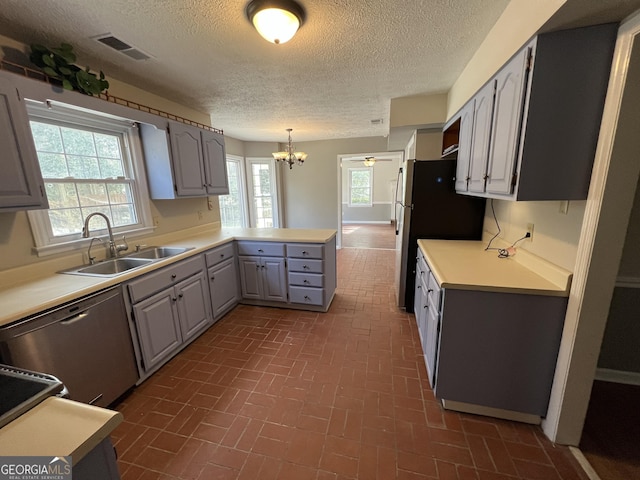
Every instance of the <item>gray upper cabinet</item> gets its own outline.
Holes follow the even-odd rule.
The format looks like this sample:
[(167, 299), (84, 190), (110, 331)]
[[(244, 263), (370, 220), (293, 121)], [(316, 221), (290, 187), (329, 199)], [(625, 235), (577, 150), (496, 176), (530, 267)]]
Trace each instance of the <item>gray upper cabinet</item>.
[(509, 61), (495, 77), (495, 92), (491, 125), (491, 136), (488, 161), (488, 169), (486, 179), (486, 192), (491, 193), (509, 195), (512, 191), (512, 182), (517, 154), (518, 143), (522, 117), (527, 64), (531, 55), (531, 48), (525, 48)]
[[(607, 24), (541, 34), (524, 46), (470, 101), (474, 110), (472, 138), (463, 135), (461, 126), (459, 153), (471, 149), (468, 186), (459, 178), (455, 189), (461, 193), (500, 199), (537, 201), (542, 200), (568, 200), (585, 199), (587, 195), (610, 72), (617, 31), (617, 24)], [(459, 176), (463, 175), (466, 159), (459, 155)], [(468, 111), (469, 105), (464, 105), (461, 115)], [(490, 103), (484, 103), (487, 98), (492, 98)]]
[(475, 102), (473, 99), (464, 106), (460, 114), (459, 141), (459, 148), (457, 158), (455, 189), (462, 192), (467, 191), (469, 179), (469, 171), (471, 152), (471, 144), (473, 121), (473, 114)]
[(141, 139), (143, 147), (151, 197), (153, 199), (171, 199), (183, 197), (195, 197), (228, 193), (228, 182), (226, 172), (226, 159), (224, 138), (222, 134), (169, 120), (167, 130), (159, 129), (152, 125), (140, 124)]
[(48, 203), (33, 141), (28, 122), (28, 118), (25, 105), (20, 99), (17, 88), (8, 79), (0, 78), (0, 145), (2, 145), (2, 175), (0, 175), (0, 211), (12, 211), (30, 209), (48, 209)]
[(216, 195), (225, 195), (229, 193), (229, 189), (227, 177), (226, 158), (224, 138), (221, 134), (215, 132), (202, 130), (201, 135), (205, 172), (206, 188), (207, 194)]
[(495, 88), (495, 82), (490, 82), (479, 91), (471, 102), (473, 115), (471, 139), (468, 190), (470, 192), (482, 193), (484, 191), (487, 174), (487, 161), (491, 136), (492, 117)]
[(206, 194), (206, 184), (203, 159), (202, 142), (199, 129), (177, 122), (169, 122), (169, 128), (172, 159), (175, 176), (175, 187), (178, 196), (201, 196)]

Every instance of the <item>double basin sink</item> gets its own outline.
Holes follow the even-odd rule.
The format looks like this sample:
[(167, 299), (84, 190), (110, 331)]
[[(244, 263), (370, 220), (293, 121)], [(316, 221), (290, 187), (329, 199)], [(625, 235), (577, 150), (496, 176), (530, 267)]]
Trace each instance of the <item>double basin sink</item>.
[(192, 249), (194, 247), (164, 247), (154, 246), (117, 258), (108, 259), (92, 265), (85, 265), (58, 272), (68, 274), (94, 276), (115, 276), (146, 265), (158, 260), (174, 256)]

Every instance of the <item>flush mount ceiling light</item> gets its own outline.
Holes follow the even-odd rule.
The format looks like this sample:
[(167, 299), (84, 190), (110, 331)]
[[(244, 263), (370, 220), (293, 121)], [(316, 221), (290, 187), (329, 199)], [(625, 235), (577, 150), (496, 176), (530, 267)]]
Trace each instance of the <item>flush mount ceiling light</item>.
[(293, 0), (252, 0), (247, 5), (245, 9), (246, 16), (252, 23), (260, 35), (268, 41), (275, 44), (281, 44), (290, 40), (295, 34), (300, 26), (304, 23), (306, 15), (302, 6)]
[(372, 166), (376, 163), (376, 159), (377, 158), (369, 156), (371, 157), (365, 157), (365, 159), (363, 162), (365, 166), (370, 167), (374, 167)]
[(288, 133), (288, 143), (285, 151), (276, 152), (272, 153), (274, 159), (278, 162), (282, 161), (288, 164), (291, 170), (293, 165), (295, 163), (302, 165), (307, 157), (306, 152), (296, 151), (292, 143), (291, 134), (292, 128), (285, 129)]

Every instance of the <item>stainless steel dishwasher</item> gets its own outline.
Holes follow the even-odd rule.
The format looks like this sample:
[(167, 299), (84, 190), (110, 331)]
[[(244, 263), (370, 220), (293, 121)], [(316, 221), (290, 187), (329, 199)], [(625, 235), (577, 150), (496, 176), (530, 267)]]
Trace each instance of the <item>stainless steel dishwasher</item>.
[(3, 363), (26, 369), (48, 373), (60, 379), (68, 390), (71, 399), (100, 406), (107, 406), (134, 385), (138, 378), (135, 358), (121, 288), (117, 286), (0, 328), (0, 358)]

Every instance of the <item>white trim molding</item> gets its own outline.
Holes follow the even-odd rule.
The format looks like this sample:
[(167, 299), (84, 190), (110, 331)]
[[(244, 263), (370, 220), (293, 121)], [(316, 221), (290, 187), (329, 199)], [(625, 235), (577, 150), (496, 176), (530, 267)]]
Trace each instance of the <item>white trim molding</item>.
[[(586, 207), (577, 252), (577, 257), (547, 416), (542, 425), (545, 434), (556, 443), (571, 445), (579, 444), (588, 406), (592, 384), (597, 366), (598, 352), (602, 343), (609, 308), (614, 288), (640, 169), (637, 158), (628, 152), (640, 150), (640, 138), (636, 131), (640, 116), (635, 100), (640, 97), (640, 53), (631, 51), (640, 29), (640, 12), (636, 12), (621, 24), (616, 44)], [(627, 83), (628, 72), (633, 75)]]
[(602, 368), (598, 368), (596, 371), (595, 379), (608, 382), (625, 384), (632, 385), (640, 385), (640, 372), (634, 372), (624, 371)]

